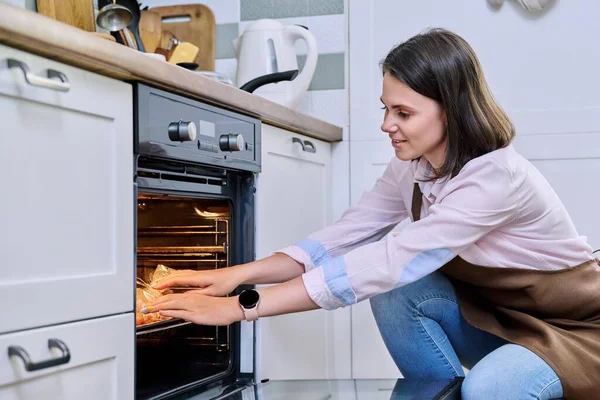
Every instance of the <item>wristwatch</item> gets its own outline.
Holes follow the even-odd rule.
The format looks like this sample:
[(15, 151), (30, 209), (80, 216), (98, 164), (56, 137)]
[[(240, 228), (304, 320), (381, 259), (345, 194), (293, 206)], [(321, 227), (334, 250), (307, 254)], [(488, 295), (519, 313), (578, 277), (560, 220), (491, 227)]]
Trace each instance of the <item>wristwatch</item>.
[(260, 301), (260, 296), (259, 292), (253, 289), (249, 289), (244, 291), (238, 296), (238, 301), (244, 313), (246, 321), (254, 321), (258, 319), (258, 312), (257, 308)]

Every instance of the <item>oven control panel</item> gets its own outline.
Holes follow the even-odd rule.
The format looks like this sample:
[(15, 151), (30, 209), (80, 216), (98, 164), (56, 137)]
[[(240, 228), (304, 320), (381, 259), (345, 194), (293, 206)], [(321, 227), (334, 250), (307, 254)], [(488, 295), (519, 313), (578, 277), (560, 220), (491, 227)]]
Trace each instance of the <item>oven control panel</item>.
[(141, 84), (135, 84), (136, 130), (135, 150), (137, 154), (157, 156), (220, 166), (257, 172), (260, 172), (260, 120), (201, 102)]

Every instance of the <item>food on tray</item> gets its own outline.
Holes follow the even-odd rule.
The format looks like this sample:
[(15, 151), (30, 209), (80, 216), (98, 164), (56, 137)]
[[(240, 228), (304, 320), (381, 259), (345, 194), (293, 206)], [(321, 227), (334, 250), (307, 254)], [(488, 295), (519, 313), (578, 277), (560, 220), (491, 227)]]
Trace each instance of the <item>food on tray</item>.
[(152, 280), (150, 284), (139, 278), (137, 279), (136, 286), (136, 326), (141, 326), (171, 319), (171, 317), (166, 317), (162, 316), (158, 313), (141, 314), (141, 310), (153, 301), (161, 296), (171, 292), (168, 290), (159, 291), (151, 287), (159, 280), (163, 278), (175, 270), (161, 264), (159, 264), (152, 275)]
[(166, 266), (162, 264), (159, 264), (156, 268), (152, 276), (151, 283), (150, 281), (150, 286), (153, 286), (159, 282), (159, 281), (175, 271), (175, 270)]

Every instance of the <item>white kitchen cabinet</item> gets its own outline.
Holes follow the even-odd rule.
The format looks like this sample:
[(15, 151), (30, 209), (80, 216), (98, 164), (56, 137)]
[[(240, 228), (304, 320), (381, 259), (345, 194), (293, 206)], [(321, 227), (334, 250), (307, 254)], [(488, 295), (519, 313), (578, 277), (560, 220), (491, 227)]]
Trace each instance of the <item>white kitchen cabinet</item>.
[[(0, 119), (3, 123), (0, 138), (0, 167), (3, 177), (3, 194), (0, 198), (0, 304), (0, 333), (8, 332), (131, 311), (134, 305), (134, 222), (132, 89), (131, 85), (14, 49), (0, 45)], [(49, 82), (46, 69), (65, 80), (55, 88), (42, 87)], [(9, 68), (8, 59), (29, 69), (28, 83), (20, 66)]]
[[(134, 313), (120, 315), (0, 335), (0, 399), (7, 400), (57, 399), (64, 400), (117, 400), (134, 398)], [(57, 360), (58, 365), (27, 372), (23, 359), (15, 355), (8, 357), (9, 349), (26, 352), (34, 364), (51, 360)], [(49, 340), (58, 340), (65, 346), (63, 350), (55, 348), (49, 349)]]
[[(269, 256), (275, 251), (304, 239), (308, 234), (323, 228), (332, 222), (331, 218), (331, 144), (268, 125), (262, 124), (262, 171), (259, 175), (257, 187), (257, 259)], [(257, 366), (260, 377), (279, 380), (350, 378), (350, 343), (349, 308), (334, 311), (319, 310), (261, 319), (257, 324)]]
[[(401, 377), (400, 372), (393, 361), (383, 342), (370, 307), (370, 302), (367, 300), (352, 306), (352, 354), (353, 358), (352, 371), (352, 379), (392, 379)], [(383, 173), (390, 160), (394, 157), (394, 152), (388, 140), (384, 142), (380, 141), (374, 142), (351, 142), (350, 154), (353, 166), (351, 178), (351, 202), (354, 204), (358, 202), (363, 192), (372, 188), (377, 180)], [(402, 229), (407, 223), (400, 223), (396, 229)]]

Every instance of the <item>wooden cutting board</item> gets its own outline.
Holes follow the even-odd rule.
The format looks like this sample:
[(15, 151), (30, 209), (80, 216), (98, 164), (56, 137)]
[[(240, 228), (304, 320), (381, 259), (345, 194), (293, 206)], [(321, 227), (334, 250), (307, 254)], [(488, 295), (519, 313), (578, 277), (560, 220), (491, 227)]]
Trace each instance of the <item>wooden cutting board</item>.
[(141, 11), (141, 17), (139, 23), (139, 32), (146, 52), (153, 53), (155, 52), (160, 42), (162, 31), (162, 24), (160, 15), (148, 10)]
[(162, 30), (170, 32), (180, 41), (192, 43), (200, 49), (194, 61), (199, 64), (198, 70), (214, 71), (215, 57), (215, 18), (211, 9), (205, 5), (197, 4), (188, 5), (155, 7), (150, 9), (150, 11), (157, 13), (162, 17)]
[(77, 27), (86, 31), (92, 32), (96, 31), (95, 15), (93, 5), (93, 0), (36, 0), (36, 4), (38, 13), (54, 19)]

